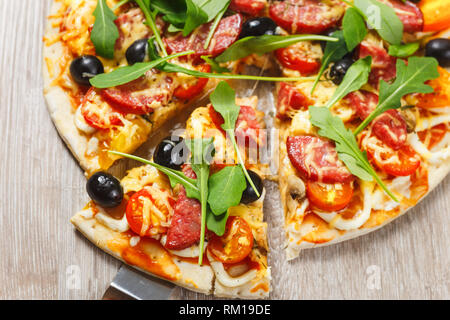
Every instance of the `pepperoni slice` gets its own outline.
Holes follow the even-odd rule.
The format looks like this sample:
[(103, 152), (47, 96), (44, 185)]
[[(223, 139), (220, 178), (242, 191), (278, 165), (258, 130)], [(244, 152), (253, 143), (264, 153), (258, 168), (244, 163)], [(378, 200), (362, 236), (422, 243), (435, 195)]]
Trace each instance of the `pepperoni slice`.
[(287, 152), (290, 160), (294, 167), (306, 178), (313, 181), (328, 183), (342, 183), (352, 181), (354, 177), (339, 159), (334, 146), (331, 142), (318, 137), (308, 136), (293, 136), (287, 138)]
[(115, 47), (116, 51), (126, 50), (136, 39), (141, 39), (149, 37), (151, 33), (149, 28), (142, 28), (142, 24), (144, 23), (145, 19), (143, 12), (138, 8), (134, 8), (127, 11), (118, 16), (118, 17), (115, 21), (115, 23), (118, 28), (119, 34), (119, 38), (117, 39)]
[[(209, 80), (208, 78), (198, 78), (192, 83), (188, 82), (183, 84), (179, 86), (175, 89), (174, 96), (179, 99), (186, 100), (192, 99), (194, 97), (200, 94), (203, 90), (207, 84)], [(208, 74), (211, 70), (210, 64), (201, 64), (197, 69), (202, 72), (207, 72)]]
[(89, 125), (94, 128), (99, 129), (107, 129), (113, 126), (122, 126), (123, 124), (120, 118), (120, 114), (111, 107), (102, 97), (95, 88), (91, 87), (85, 96), (82, 102), (81, 107), (81, 112), (84, 118)]
[(320, 66), (320, 60), (319, 56), (314, 56), (306, 43), (299, 42), (295, 44), (288, 47), (276, 50), (275, 53), (277, 59), (283, 67), (299, 71), (302, 75), (307, 75), (315, 73), (319, 70)]
[(192, 32), (190, 36), (184, 37), (180, 34), (171, 38), (165, 38), (164, 40), (169, 54), (192, 50), (196, 52), (190, 56), (197, 60), (203, 55), (209, 55), (216, 56), (223, 52), (237, 40), (241, 32), (243, 22), (243, 18), (241, 14), (236, 14), (222, 19), (219, 24), (215, 32), (211, 42), (208, 48), (204, 50), (204, 45), (210, 30), (212, 23), (204, 24)]
[(378, 88), (380, 79), (387, 81), (392, 80), (396, 75), (396, 58), (390, 56), (384, 48), (368, 42), (363, 40), (359, 47), (359, 58), (363, 58), (367, 56), (372, 56), (372, 68), (371, 72), (369, 76), (369, 83), (376, 88)]
[(361, 91), (356, 91), (349, 94), (344, 99), (354, 108), (356, 113), (359, 118), (363, 120), (369, 116), (371, 112), (375, 109), (378, 103), (378, 95), (374, 93), (363, 90), (359, 90)]
[[(407, 134), (407, 127), (406, 122), (397, 110), (388, 110), (373, 120), (371, 125), (373, 134), (381, 140), (387, 145), (395, 150), (397, 150), (403, 146), (406, 142)], [(348, 94), (345, 98), (355, 110), (358, 117), (362, 120), (366, 119), (376, 107), (378, 103), (378, 95), (363, 90), (362, 90)]]
[(138, 114), (139, 115), (152, 113), (156, 108), (167, 105), (170, 99), (172, 98), (174, 89), (172, 83), (172, 78), (169, 77), (154, 70), (150, 70), (146, 75), (134, 81), (124, 85), (112, 88), (105, 89), (101, 91), (102, 97), (117, 109), (124, 113)]
[(423, 31), (424, 20), (423, 15), (420, 9), (413, 3), (409, 1), (402, 2), (401, 0), (382, 0), (380, 1), (393, 8), (399, 18), (402, 22), (404, 26), (404, 31), (408, 33), (420, 32)]
[(305, 95), (293, 86), (285, 82), (281, 82), (279, 88), (277, 96), (277, 117), (281, 119), (289, 119), (289, 111), (293, 110), (297, 110), (304, 109), (313, 104)]
[(388, 110), (379, 116), (373, 121), (372, 126), (372, 133), (376, 136), (392, 149), (397, 150), (404, 146), (406, 142), (407, 134), (407, 126), (405, 121), (397, 110)]
[(271, 4), (269, 9), (269, 13), (272, 19), (281, 27), (292, 33), (309, 33), (318, 34), (336, 25), (341, 18), (344, 12), (344, 8), (339, 1), (327, 1), (327, 3), (315, 0), (289, 0), (285, 1), (276, 1)]
[(245, 13), (253, 16), (258, 15), (265, 8), (267, 4), (267, 0), (232, 0), (230, 4), (230, 9), (234, 11), (239, 12)]
[[(241, 145), (250, 146), (264, 145), (265, 141), (265, 136), (257, 117), (256, 112), (252, 107), (246, 106), (241, 106), (237, 121), (235, 127), (235, 134), (237, 142)], [(221, 126), (224, 122), (223, 118), (220, 114), (216, 112), (212, 106), (209, 106), (209, 112), (210, 116), (215, 126), (225, 134), (225, 133)]]
[(170, 250), (181, 250), (190, 247), (195, 244), (200, 240), (201, 230), (201, 205), (199, 200), (187, 198), (185, 189), (182, 186), (174, 207), (174, 214), (172, 218), (170, 226), (167, 233), (167, 238), (165, 247)]

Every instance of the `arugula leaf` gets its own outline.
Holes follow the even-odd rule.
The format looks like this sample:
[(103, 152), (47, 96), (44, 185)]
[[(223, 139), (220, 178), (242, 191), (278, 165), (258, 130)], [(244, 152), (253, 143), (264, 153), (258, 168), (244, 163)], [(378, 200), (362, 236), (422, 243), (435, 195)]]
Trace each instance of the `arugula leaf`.
[(152, 31), (156, 41), (158, 44), (163, 53), (163, 56), (167, 56), (167, 52), (163, 43), (157, 27), (155, 21), (156, 15), (156, 11), (152, 13), (150, 10), (150, 0), (135, 0), (135, 1), (141, 9), (143, 12), (146, 19), (146, 23), (150, 28)]
[(389, 55), (392, 56), (401, 58), (405, 58), (410, 56), (416, 52), (419, 48), (420, 44), (419, 42), (414, 42), (412, 43), (396, 45), (390, 45), (388, 51)]
[(193, 51), (188, 51), (167, 56), (163, 58), (159, 58), (150, 62), (138, 63), (131, 66), (124, 66), (117, 69), (109, 73), (100, 74), (96, 76), (90, 80), (91, 85), (97, 88), (108, 88), (128, 83), (132, 81), (137, 79), (145, 74), (146, 72), (164, 62), (177, 57), (188, 55), (193, 53)]
[(165, 0), (151, 0), (150, 5), (152, 9), (157, 11), (163, 14), (163, 20), (171, 24), (172, 25), (168, 27), (174, 26), (180, 28), (182, 28), (178, 31), (181, 31), (186, 20), (186, 14), (187, 8), (185, 0), (173, 0), (169, 1)]
[(398, 199), (391, 193), (383, 182), (378, 176), (375, 171), (371, 166), (368, 160), (366, 152), (362, 152), (359, 148), (357, 141), (351, 130), (347, 129), (341, 119), (337, 116), (333, 116), (328, 108), (318, 107), (309, 107), (309, 111), (311, 119), (311, 123), (315, 126), (319, 128), (318, 133), (320, 136), (325, 137), (334, 141), (336, 146), (336, 150), (339, 158), (347, 167), (352, 174), (365, 181), (373, 181), (374, 178), (380, 186), (394, 201), (398, 202)]
[(201, 56), (201, 57), (204, 61), (210, 65), (212, 70), (218, 73), (229, 73), (231, 72), (228, 68), (222, 67), (216, 61), (212, 59), (211, 60), (211, 56)]
[(348, 70), (341, 83), (336, 90), (331, 98), (326, 105), (327, 108), (330, 108), (341, 99), (351, 92), (358, 90), (365, 84), (367, 83), (371, 69), (372, 56), (367, 56), (366, 58), (360, 59), (351, 66)]
[(278, 49), (287, 47), (300, 41), (318, 40), (323, 41), (338, 41), (331, 37), (316, 35), (293, 35), (289, 36), (273, 35), (261, 35), (263, 36), (247, 37), (239, 40), (234, 43), (214, 60), (219, 63), (234, 61), (248, 56), (254, 53), (261, 55)]
[(113, 12), (106, 3), (106, 0), (98, 0), (96, 9), (94, 10), (93, 14), (95, 17), (95, 22), (91, 34), (91, 40), (96, 50), (96, 54), (105, 58), (112, 59), (114, 56), (114, 50), (116, 41), (119, 37), (119, 32), (117, 27), (114, 22), (117, 18)]
[(208, 15), (202, 8), (198, 0), (186, 0), (187, 9), (186, 14), (186, 19), (182, 33), (185, 37), (191, 33), (196, 27), (208, 22)]
[(359, 14), (358, 10), (354, 9), (353, 7), (349, 7), (346, 11), (343, 20), (342, 24), (343, 28), (343, 35), (347, 46), (347, 50), (350, 52), (364, 39), (368, 32), (363, 17)]
[(237, 119), (240, 111), (240, 107), (236, 105), (235, 98), (236, 100), (236, 95), (235, 91), (231, 88), (227, 82), (221, 81), (217, 86), (213, 93), (210, 96), (210, 100), (215, 110), (222, 116), (224, 120), (224, 124), (222, 124), (222, 129), (224, 129), (231, 140), (239, 162), (239, 164), (247, 180), (259, 198), (260, 194), (255, 185), (253, 181), (249, 175), (244, 162), (238, 146), (237, 145), (234, 132)]
[[(208, 182), (210, 170), (210, 165), (214, 152), (214, 143), (213, 145), (214, 138), (210, 138), (208, 139), (195, 139), (187, 140), (186, 144), (191, 151), (191, 166), (197, 176), (196, 180), (200, 195), (201, 211), (202, 211), (201, 218), (201, 230), (199, 252), (203, 252), (205, 236), (207, 211), (208, 189)], [(202, 264), (203, 255), (200, 253), (198, 264)]]
[(175, 187), (176, 184), (180, 184), (184, 186), (186, 190), (186, 195), (190, 198), (194, 198), (200, 200), (200, 195), (196, 180), (185, 176), (183, 172), (171, 169), (160, 165), (145, 159), (132, 155), (125, 153), (114, 151), (108, 151), (108, 153), (131, 159), (154, 167), (160, 171), (168, 176), (172, 187)]
[(381, 38), (392, 44), (400, 44), (403, 34), (403, 24), (393, 9), (387, 5), (376, 0), (355, 0), (353, 5), (363, 13), (365, 19), (369, 25), (377, 31)]
[(321, 63), (321, 67), (316, 77), (315, 81), (311, 90), (311, 95), (312, 95), (322, 75), (330, 63), (338, 61), (348, 53), (347, 45), (346, 45), (344, 37), (342, 30), (336, 30), (332, 35), (332, 37), (339, 39), (335, 42), (327, 42), (324, 53)]
[(208, 210), (207, 213), (206, 222), (208, 230), (209, 230), (213, 232), (220, 237), (224, 235), (225, 231), (226, 223), (228, 219), (229, 215), (228, 211), (225, 213), (219, 216), (214, 215), (211, 211), (212, 210)]
[(228, 210), (228, 208), (238, 205), (241, 200), (243, 192), (246, 188), (246, 181), (242, 169), (238, 166), (228, 166), (211, 176), (208, 183), (209, 189), (208, 202), (212, 212), (216, 215), (221, 215)]
[(398, 109), (401, 105), (401, 99), (404, 95), (412, 93), (429, 93), (433, 92), (433, 88), (430, 86), (425, 84), (426, 81), (439, 77), (439, 73), (437, 69), (438, 63), (436, 59), (431, 57), (409, 57), (407, 66), (403, 60), (398, 59), (396, 65), (397, 75), (395, 80), (391, 85), (383, 80), (380, 81), (379, 100), (377, 107), (357, 128), (354, 132), (355, 135), (359, 134), (372, 120), (382, 113), (390, 109)]

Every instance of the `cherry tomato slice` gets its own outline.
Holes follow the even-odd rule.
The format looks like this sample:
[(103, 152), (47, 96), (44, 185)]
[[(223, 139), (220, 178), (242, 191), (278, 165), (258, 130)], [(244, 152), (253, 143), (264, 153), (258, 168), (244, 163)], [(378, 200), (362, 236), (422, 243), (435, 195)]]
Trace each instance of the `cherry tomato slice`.
[[(174, 94), (175, 97), (182, 100), (188, 100), (200, 94), (203, 90), (207, 84), (209, 80), (208, 78), (199, 78), (193, 83), (189, 83), (188, 87), (185, 85), (181, 85), (176, 88)], [(198, 71), (209, 73), (211, 69), (210, 65), (206, 64), (203, 64), (198, 67)]]
[(289, 69), (296, 70), (305, 75), (316, 73), (320, 67), (320, 62), (309, 54), (306, 49), (304, 44), (298, 43), (285, 48), (279, 49), (275, 51), (275, 55), (282, 66)]
[(308, 198), (313, 206), (321, 210), (332, 212), (344, 209), (350, 202), (352, 198), (353, 194), (353, 190), (352, 183), (329, 184), (325, 184), (312, 181), (308, 180), (306, 189)]
[(419, 136), (420, 141), (426, 145), (428, 149), (431, 149), (442, 140), (448, 131), (447, 126), (447, 124), (443, 123), (440, 124), (433, 127), (423, 131), (417, 132), (418, 138)]
[(382, 148), (384, 152), (375, 151), (369, 144), (365, 144), (368, 155), (378, 168), (391, 175), (396, 176), (408, 176), (414, 173), (420, 167), (420, 156), (414, 151), (410, 145), (403, 145), (399, 150), (394, 150), (390, 148), (380, 140), (372, 136), (371, 138), (371, 142)]
[(226, 224), (225, 234), (220, 237), (214, 235), (208, 244), (208, 250), (216, 259), (224, 263), (237, 263), (245, 259), (251, 252), (253, 245), (253, 236), (251, 228), (245, 220), (239, 217), (232, 216), (228, 220)]
[(81, 113), (88, 124), (92, 127), (98, 129), (107, 129), (113, 126), (122, 126), (123, 124), (120, 118), (120, 114), (113, 109), (101, 96), (94, 88), (90, 88), (86, 94), (82, 102), (81, 107)]
[[(151, 188), (156, 189), (153, 187), (145, 187), (145, 188), (133, 194), (131, 198), (129, 199), (126, 210), (126, 217), (129, 225), (132, 231), (141, 236), (147, 236), (151, 237), (160, 234), (166, 233), (167, 228), (162, 226), (159, 222), (162, 220), (159, 216), (163, 214), (166, 220), (169, 214), (169, 207), (161, 201), (157, 201), (151, 194)], [(167, 197), (169, 205), (173, 206), (173, 198)], [(143, 212), (146, 208), (150, 212)], [(163, 193), (160, 189), (158, 192)]]

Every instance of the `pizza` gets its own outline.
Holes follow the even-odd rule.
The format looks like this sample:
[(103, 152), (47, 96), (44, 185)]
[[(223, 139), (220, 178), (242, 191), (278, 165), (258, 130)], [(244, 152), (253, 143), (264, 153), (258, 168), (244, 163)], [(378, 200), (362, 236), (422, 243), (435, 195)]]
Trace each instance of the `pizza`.
[[(289, 0), (171, 1), (54, 0), (44, 39), (44, 93), (52, 119), (59, 133), (86, 173), (88, 194), (92, 200), (70, 220), (93, 243), (111, 255), (143, 271), (197, 292), (235, 298), (267, 298), (270, 292), (270, 267), (267, 262), (267, 226), (263, 217), (264, 179), (278, 180), (285, 221), (287, 259), (295, 259), (303, 249), (329, 245), (357, 237), (382, 227), (412, 208), (442, 181), (450, 169), (450, 48), (448, 16), (444, 1), (423, 0), (419, 3), (396, 0)], [(183, 130), (173, 127), (172, 134), (160, 142), (150, 160), (131, 155), (170, 119), (195, 105), (205, 105), (192, 110)], [(238, 97), (233, 88), (242, 84), (233, 80), (253, 80), (274, 82), (274, 108), (259, 103), (256, 95)], [(143, 166), (132, 169), (120, 181), (106, 172), (119, 158), (130, 158), (142, 162)], [(264, 162), (262, 154), (275, 145), (270, 163)], [(265, 126), (266, 119), (274, 119), (274, 128)], [(278, 165), (276, 175), (270, 170), (273, 163)], [(259, 75), (250, 72), (256, 67)]]

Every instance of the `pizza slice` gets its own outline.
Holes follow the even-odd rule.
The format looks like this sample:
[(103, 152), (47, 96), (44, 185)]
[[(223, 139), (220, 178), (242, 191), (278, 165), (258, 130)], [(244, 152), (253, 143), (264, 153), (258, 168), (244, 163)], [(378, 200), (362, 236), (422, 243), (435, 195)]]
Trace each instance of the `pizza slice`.
[[(113, 56), (109, 59), (98, 55), (91, 39), (95, 18), (94, 14), (98, 4), (98, 0), (79, 1), (54, 1), (45, 34), (44, 59), (44, 76), (45, 96), (51, 116), (59, 132), (85, 171), (90, 174), (101, 169), (107, 170), (118, 157), (107, 153), (108, 149), (131, 153), (147, 140), (148, 136), (162, 125), (165, 121), (189, 106), (193, 100), (201, 100), (218, 83), (212, 79), (201, 79), (184, 74), (160, 72), (154, 68), (138, 79), (120, 86), (110, 88), (98, 89), (90, 87), (89, 78), (103, 72), (108, 73), (120, 67), (146, 61), (147, 39), (152, 36), (152, 31), (144, 24), (145, 16), (140, 8), (132, 4), (123, 5), (115, 10), (116, 18), (112, 27), (117, 27), (118, 33)], [(203, 72), (210, 72), (210, 67), (200, 59), (200, 54), (216, 56), (238, 39), (243, 22), (240, 14), (222, 19), (214, 35), (215, 39), (220, 39), (221, 46), (210, 45), (211, 49), (204, 50), (191, 59), (177, 62), (186, 68)], [(200, 26), (189, 43), (184, 42), (188, 37), (172, 42), (168, 47), (187, 51), (189, 45), (203, 46), (211, 24)], [(164, 30), (168, 27), (162, 19), (156, 18), (157, 30)], [(111, 8), (120, 1), (106, 1)]]
[[(270, 287), (270, 269), (267, 263), (267, 251), (266, 224), (263, 220), (263, 204), (265, 192), (263, 187), (264, 167), (258, 164), (251, 164), (246, 159), (246, 168), (257, 191), (245, 179), (242, 168), (234, 162), (236, 155), (232, 156), (233, 161), (227, 163), (224, 158), (228, 143), (221, 125), (225, 121), (212, 105), (196, 109), (188, 120), (182, 137), (173, 135), (163, 140), (156, 150), (151, 164), (131, 169), (121, 182), (112, 176), (103, 172), (95, 173), (87, 182), (87, 190), (93, 200), (71, 219), (76, 228), (101, 249), (126, 263), (143, 271), (191, 290), (220, 297), (245, 298), (263, 298), (268, 296)], [(205, 229), (202, 233), (203, 202), (192, 196), (192, 186), (200, 186), (201, 175), (192, 159), (188, 162), (183, 154), (188, 141), (195, 141), (200, 138), (205, 139), (214, 137), (214, 158), (208, 167), (209, 191)], [(242, 153), (250, 147), (247, 143), (258, 136), (253, 133), (264, 128), (262, 113), (256, 110), (257, 98), (238, 99), (239, 115), (236, 124), (235, 137), (244, 136), (239, 147)], [(173, 172), (182, 176), (184, 180), (173, 180)], [(178, 183), (188, 179), (190, 184)], [(200, 239), (204, 233), (204, 241)]]
[[(295, 259), (302, 249), (328, 245), (354, 238), (380, 228), (403, 214), (421, 200), (446, 176), (450, 169), (448, 100), (449, 72), (440, 66), (436, 73), (436, 63), (429, 60), (415, 60), (428, 67), (421, 70), (424, 79), (420, 84), (411, 74), (405, 75), (406, 65), (414, 64), (414, 60), (408, 60), (408, 64), (403, 63), (401, 58), (393, 55), (386, 40), (372, 29), (350, 53), (346, 47), (336, 48), (334, 57), (325, 46), (315, 42), (302, 42), (276, 51), (276, 59), (285, 76), (312, 75), (320, 78), (321, 64), (327, 63), (324, 74), (317, 83), (310, 81), (279, 83), (276, 90), (277, 123), (280, 130), (280, 154), (279, 181), (281, 197), (285, 212), (286, 250), (288, 259)], [(411, 2), (382, 1), (392, 8), (404, 26), (404, 38), (411, 42), (421, 40), (425, 43), (430, 40), (420, 33), (423, 23), (422, 12)], [(416, 81), (417, 86), (407, 93), (396, 96), (390, 88), (403, 90), (407, 83)], [(394, 97), (400, 102), (397, 107), (383, 109), (382, 113), (375, 113), (390, 99)], [(305, 27), (291, 19), (284, 27), (290, 32)], [(362, 60), (370, 56), (370, 67), (364, 76), (362, 70)], [(426, 93), (418, 93), (425, 80), (432, 89)], [(300, 12), (315, 3), (293, 6)], [(358, 77), (351, 79), (345, 75), (356, 71), (360, 72)], [(330, 35), (338, 36), (337, 27), (335, 23)], [(405, 82), (396, 81), (399, 71)], [(277, 4), (287, 7), (294, 1)], [(351, 71), (357, 60), (361, 63)], [(363, 166), (369, 171), (360, 173)], [(326, 106), (320, 108), (310, 106)], [(341, 51), (340, 57), (335, 57)]]

